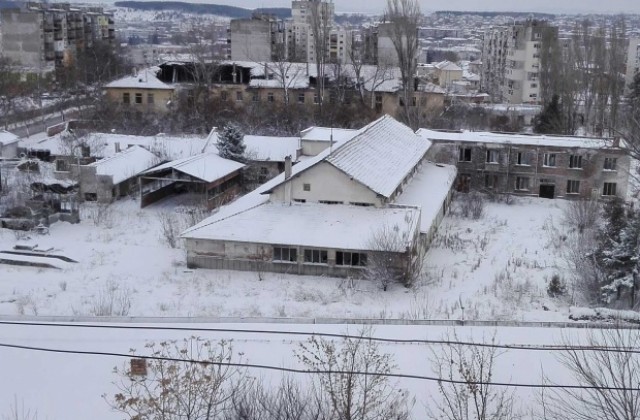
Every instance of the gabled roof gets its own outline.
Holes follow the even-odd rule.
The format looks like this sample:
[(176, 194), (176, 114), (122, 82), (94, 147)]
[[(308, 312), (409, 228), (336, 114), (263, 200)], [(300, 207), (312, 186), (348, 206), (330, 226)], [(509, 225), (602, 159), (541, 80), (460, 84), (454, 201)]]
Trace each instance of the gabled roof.
[[(385, 197), (390, 197), (409, 172), (413, 169), (424, 156), (430, 147), (430, 142), (424, 140), (418, 136), (407, 126), (386, 115), (359, 130), (356, 136), (337, 144), (332, 148), (326, 149), (314, 158), (304, 162), (304, 166), (296, 165), (292, 177), (323, 161), (327, 162), (376, 193)], [(283, 178), (279, 178), (280, 182), (273, 185), (263, 193), (271, 192), (274, 188), (287, 181)]]
[(435, 68), (436, 67), (441, 70), (450, 71), (460, 71), (463, 69), (451, 61), (446, 60), (435, 64)]
[(1, 130), (0, 133), (0, 145), (5, 146), (18, 142), (19, 140), (18, 136), (5, 130)]
[(213, 182), (243, 168), (245, 165), (234, 161), (222, 158), (214, 153), (204, 153), (193, 156), (169, 162), (158, 166), (144, 172), (143, 175), (148, 175), (160, 172), (169, 169), (173, 169), (180, 172), (206, 182)]
[(151, 168), (159, 162), (159, 158), (155, 155), (142, 147), (138, 146), (132, 146), (110, 157), (95, 162), (87, 166), (96, 167), (96, 173), (99, 175), (107, 175), (112, 176), (113, 184), (117, 184), (122, 182), (137, 175), (141, 172)]
[(111, 82), (104, 86), (107, 88), (114, 88), (137, 89), (173, 90), (175, 88), (161, 81), (157, 77), (157, 70), (154, 68), (149, 68), (140, 71), (135, 76), (128, 76)]
[(420, 161), (429, 149), (430, 143), (425, 141), (418, 136), (407, 126), (386, 115), (364, 128), (366, 129), (351, 140), (338, 147), (327, 157), (326, 161), (375, 192), (385, 197), (390, 197), (398, 186)]
[(263, 161), (284, 162), (286, 156), (291, 156), (295, 162), (296, 159), (300, 141), (298, 137), (275, 137), (267, 136), (245, 135), (244, 141), (248, 158), (254, 161)]
[(358, 130), (350, 129), (319, 127), (313, 126), (303, 130), (300, 133), (302, 141), (314, 141), (329, 142), (332, 138), (335, 143), (352, 139), (358, 132)]

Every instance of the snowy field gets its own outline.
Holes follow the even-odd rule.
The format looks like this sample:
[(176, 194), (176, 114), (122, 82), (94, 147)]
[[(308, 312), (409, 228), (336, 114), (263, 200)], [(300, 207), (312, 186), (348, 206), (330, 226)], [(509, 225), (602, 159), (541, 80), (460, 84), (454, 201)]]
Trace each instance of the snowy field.
[[(58, 269), (0, 265), (0, 315), (53, 315), (76, 316), (107, 315), (193, 317), (292, 317), (519, 320), (534, 321), (567, 321), (568, 302), (547, 297), (546, 286), (552, 275), (568, 278), (555, 249), (550, 245), (561, 226), (563, 201), (521, 197), (512, 204), (487, 203), (484, 216), (476, 221), (449, 214), (443, 221), (438, 236), (425, 259), (425, 279), (409, 290), (397, 285), (384, 293), (377, 284), (368, 281), (262, 273), (204, 270), (187, 270), (184, 250), (171, 248), (162, 237), (159, 213), (177, 211), (170, 203), (141, 210), (136, 199), (119, 200), (106, 210), (91, 204), (83, 204), (81, 224), (54, 223), (48, 235), (31, 234), (28, 241), (43, 249), (53, 248), (55, 253), (74, 259), (77, 263), (56, 262)], [(3, 228), (0, 232), (0, 252), (12, 249), (23, 237)]]

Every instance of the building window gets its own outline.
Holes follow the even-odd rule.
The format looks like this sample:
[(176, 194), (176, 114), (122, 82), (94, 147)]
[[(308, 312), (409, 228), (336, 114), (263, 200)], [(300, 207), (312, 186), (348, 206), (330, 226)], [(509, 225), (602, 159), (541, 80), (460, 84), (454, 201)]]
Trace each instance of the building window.
[(306, 199), (295, 199), (294, 197), (293, 201), (299, 203), (306, 203)]
[(486, 162), (489, 163), (498, 163), (499, 157), (499, 151), (497, 150), (487, 150), (486, 157)]
[(147, 104), (154, 104), (154, 94), (152, 93), (148, 93), (147, 96)]
[(351, 202), (348, 204), (355, 206), (366, 207), (370, 207), (374, 205), (372, 203), (360, 202)]
[(529, 178), (527, 177), (516, 177), (516, 183), (515, 188), (516, 190), (525, 191), (529, 190)]
[(498, 183), (498, 175), (494, 174), (485, 174), (485, 188), (490, 189), (494, 189), (497, 187)]
[(322, 204), (326, 204), (333, 205), (342, 204), (344, 203), (340, 201), (324, 200), (319, 200), (318, 202)]
[(311, 187), (309, 183), (304, 183), (303, 186), (303, 191), (310, 191)]
[(304, 262), (306, 263), (323, 264), (327, 264), (328, 259), (326, 250), (304, 249)]
[(554, 153), (545, 153), (543, 157), (543, 166), (551, 167), (555, 167), (556, 165), (556, 154)]
[(258, 92), (254, 92), (252, 96), (252, 101), (255, 102), (260, 102), (260, 93)]
[(228, 99), (228, 92), (226, 91), (222, 91), (221, 94), (221, 101), (227, 101)]
[(615, 171), (617, 167), (617, 158), (607, 157), (604, 160), (604, 170), (606, 170)]
[(569, 161), (569, 168), (577, 169), (581, 169), (582, 167), (582, 156), (578, 155), (571, 155)]
[(299, 93), (298, 96), (298, 103), (303, 104), (305, 103), (305, 94), (303, 93)]
[(142, 93), (136, 93), (135, 96), (135, 103), (138, 104), (142, 104)]
[(258, 182), (261, 184), (265, 182), (266, 182), (269, 172), (268, 168), (266, 167), (260, 167), (259, 172), (258, 178)]
[(270, 92), (268, 93), (267, 94), (267, 101), (269, 102), (273, 102), (275, 101), (274, 94), (275, 93)]
[(602, 195), (605, 196), (615, 196), (616, 194), (616, 190), (617, 184), (615, 183), (611, 183), (605, 182), (603, 186), (603, 191)]
[(240, 91), (236, 91), (236, 101), (240, 101), (239, 102), (243, 101), (243, 93)]
[(297, 262), (297, 248), (277, 247), (273, 247), (273, 261)]
[[(319, 104), (319, 98), (318, 94), (314, 94), (314, 96), (313, 100), (314, 104)], [(304, 103), (304, 100), (303, 101)]]
[(519, 165), (529, 165), (530, 163), (529, 154), (525, 152), (518, 152), (517, 155), (517, 160), (516, 164)]
[(580, 181), (578, 180), (568, 180), (567, 183), (567, 194), (579, 194), (580, 190)]
[(472, 154), (471, 148), (460, 148), (459, 151), (459, 161), (462, 162), (471, 162), (471, 158)]
[(126, 92), (124, 93), (123, 94), (123, 104), (130, 104), (130, 93)]
[(336, 254), (336, 265), (343, 266), (367, 266), (367, 254), (355, 252), (337, 251)]

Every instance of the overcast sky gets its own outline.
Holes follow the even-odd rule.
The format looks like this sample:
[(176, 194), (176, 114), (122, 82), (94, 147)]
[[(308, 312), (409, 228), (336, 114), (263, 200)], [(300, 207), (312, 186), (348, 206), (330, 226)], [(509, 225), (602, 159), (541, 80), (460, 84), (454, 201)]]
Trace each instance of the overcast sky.
[[(438, 10), (511, 11), (563, 13), (640, 13), (640, 0), (509, 0), (419, 0), (423, 12), (430, 12)], [(381, 13), (385, 6), (387, 0), (334, 0), (337, 12), (348, 12)], [(271, 7), (291, 7), (291, 0), (210, 0), (211, 3), (232, 5), (246, 8)], [(200, 0), (197, 2), (205, 2), (204, 0)]]

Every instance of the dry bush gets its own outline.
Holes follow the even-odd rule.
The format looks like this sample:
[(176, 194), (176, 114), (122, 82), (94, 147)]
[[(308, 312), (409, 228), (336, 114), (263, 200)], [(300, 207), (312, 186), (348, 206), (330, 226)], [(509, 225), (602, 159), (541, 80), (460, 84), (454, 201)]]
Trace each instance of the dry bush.
[(105, 285), (91, 301), (90, 314), (94, 316), (128, 316), (132, 305), (131, 297), (132, 293), (131, 288), (123, 287), (112, 281), (107, 281)]
[(171, 248), (176, 248), (178, 242), (179, 236), (182, 230), (182, 226), (181, 221), (177, 214), (169, 211), (158, 212), (158, 218), (160, 225), (161, 233), (162, 237)]
[(601, 206), (596, 200), (590, 199), (581, 199), (579, 200), (570, 201), (563, 211), (563, 222), (569, 226), (576, 229), (579, 233), (583, 233), (586, 229), (590, 229), (595, 227), (601, 216)]
[(484, 215), (485, 207), (485, 198), (483, 194), (476, 192), (471, 192), (464, 194), (457, 194), (456, 196), (458, 204), (458, 211), (460, 216), (464, 218), (471, 218), (474, 220), (479, 220)]

